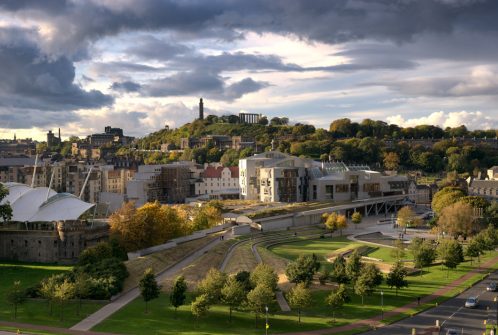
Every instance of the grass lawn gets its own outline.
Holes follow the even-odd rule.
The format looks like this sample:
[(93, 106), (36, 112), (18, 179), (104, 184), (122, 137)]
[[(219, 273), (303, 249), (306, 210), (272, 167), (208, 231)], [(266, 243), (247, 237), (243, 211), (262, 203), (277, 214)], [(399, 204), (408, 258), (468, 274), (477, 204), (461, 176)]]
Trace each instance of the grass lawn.
[(17, 263), (0, 263), (0, 321), (12, 321), (54, 326), (69, 327), (76, 323), (84, 317), (98, 309), (102, 304), (93, 302), (83, 303), (82, 310), (80, 316), (76, 316), (76, 305), (70, 302), (65, 308), (65, 313), (64, 322), (59, 320), (59, 306), (54, 306), (53, 315), (50, 316), (47, 302), (42, 300), (28, 300), (18, 308), (18, 312), (17, 319), (14, 320), (13, 309), (6, 301), (6, 295), (13, 282), (19, 280), (23, 288), (27, 288), (36, 284), (42, 279), (53, 274), (60, 273), (70, 270), (72, 267), (64, 266), (39, 264)]
[[(314, 301), (311, 307), (303, 311), (301, 324), (297, 323), (297, 313), (293, 311), (289, 313), (275, 312), (271, 314), (269, 320), (271, 333), (281, 333), (293, 331), (305, 331), (342, 325), (375, 316), (381, 313), (380, 291), (384, 292), (384, 312), (416, 301), (417, 297), (422, 297), (431, 294), (448, 283), (459, 278), (469, 271), (477, 267), (476, 261), (472, 266), (468, 261), (463, 263), (455, 270), (448, 272), (439, 265), (432, 266), (424, 271), (423, 275), (408, 276), (409, 287), (399, 291), (397, 297), (394, 289), (390, 289), (383, 283), (372, 296), (365, 297), (363, 306), (360, 297), (351, 293), (351, 301), (336, 312), (336, 321), (332, 321), (332, 312), (325, 302), (325, 298), (330, 292), (326, 290), (316, 290), (312, 292)], [(163, 295), (151, 303), (149, 314), (143, 314), (144, 304), (141, 299), (137, 299), (102, 323), (96, 326), (93, 330), (132, 334), (182, 334), (186, 335), (201, 334), (221, 335), (226, 334), (262, 334), (264, 330), (264, 321), (260, 319), (256, 327), (253, 313), (246, 311), (234, 311), (232, 323), (228, 323), (228, 310), (226, 306), (213, 306), (206, 317), (200, 320), (197, 325), (191, 314), (189, 304), (180, 308), (177, 317), (174, 316), (174, 309), (169, 305), (168, 295)], [(344, 237), (340, 238), (303, 241), (275, 246), (271, 250), (278, 255), (287, 259), (294, 259), (300, 255), (314, 253), (321, 257), (325, 256), (338, 249), (347, 247), (351, 242)], [(439, 303), (458, 293), (482, 277), (482, 273), (455, 287), (448, 293), (438, 298)], [(431, 303), (385, 321), (392, 322), (435, 304)], [(482, 257), (482, 263), (496, 256), (498, 252), (492, 252)], [(277, 306), (273, 306), (273, 310), (277, 311)]]

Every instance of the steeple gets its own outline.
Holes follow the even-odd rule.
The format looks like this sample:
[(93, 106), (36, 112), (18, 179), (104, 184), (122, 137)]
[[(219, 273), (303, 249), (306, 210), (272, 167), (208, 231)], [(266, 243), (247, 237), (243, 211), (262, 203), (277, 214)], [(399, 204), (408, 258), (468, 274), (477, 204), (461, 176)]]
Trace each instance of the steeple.
[(199, 119), (202, 120), (204, 119), (204, 113), (203, 104), (203, 100), (204, 99), (200, 98), (199, 107)]

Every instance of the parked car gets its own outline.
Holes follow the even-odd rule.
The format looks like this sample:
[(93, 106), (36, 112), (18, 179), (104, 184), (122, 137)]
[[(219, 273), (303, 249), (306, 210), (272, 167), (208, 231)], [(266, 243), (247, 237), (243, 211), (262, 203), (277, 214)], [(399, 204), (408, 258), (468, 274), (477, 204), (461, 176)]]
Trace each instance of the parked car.
[(468, 308), (474, 308), (478, 307), (479, 303), (478, 298), (476, 297), (470, 297), (466, 300), (465, 305), (465, 307)]
[(488, 284), (486, 288), (487, 291), (492, 292), (496, 291), (497, 287), (497, 286), (496, 282), (492, 282), (488, 283)]

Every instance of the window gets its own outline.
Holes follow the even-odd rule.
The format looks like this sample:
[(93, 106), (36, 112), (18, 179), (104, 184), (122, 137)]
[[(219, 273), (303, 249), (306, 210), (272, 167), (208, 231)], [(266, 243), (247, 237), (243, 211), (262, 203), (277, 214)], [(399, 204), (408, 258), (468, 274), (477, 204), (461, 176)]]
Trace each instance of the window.
[(317, 198), (317, 186), (315, 185), (313, 185), (313, 199), (316, 200)]
[(336, 192), (339, 193), (345, 193), (349, 191), (349, 185), (347, 184), (340, 184), (336, 185)]
[(333, 185), (326, 185), (325, 188), (325, 192), (327, 197), (330, 197), (330, 199), (333, 199)]
[(380, 190), (380, 184), (376, 183), (366, 183), (364, 184), (363, 185), (363, 192), (379, 192)]

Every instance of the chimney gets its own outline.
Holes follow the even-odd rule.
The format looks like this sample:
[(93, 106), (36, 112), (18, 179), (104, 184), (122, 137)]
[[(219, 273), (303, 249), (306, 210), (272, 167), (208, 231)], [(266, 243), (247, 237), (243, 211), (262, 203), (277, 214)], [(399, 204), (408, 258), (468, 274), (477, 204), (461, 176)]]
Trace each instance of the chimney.
[(62, 129), (58, 128), (58, 133), (59, 141), (61, 141), (61, 130)]
[(199, 107), (199, 119), (202, 120), (204, 119), (204, 113), (203, 104), (203, 100), (204, 99), (200, 98)]

